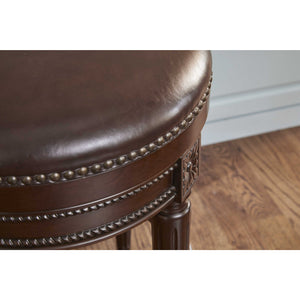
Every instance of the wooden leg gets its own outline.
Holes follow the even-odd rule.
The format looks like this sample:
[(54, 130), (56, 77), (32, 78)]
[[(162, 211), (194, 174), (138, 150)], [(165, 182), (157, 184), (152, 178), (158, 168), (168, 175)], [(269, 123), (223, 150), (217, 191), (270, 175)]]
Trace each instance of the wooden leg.
[(121, 234), (116, 237), (117, 243), (117, 249), (120, 250), (130, 250), (130, 242), (131, 232), (130, 230), (123, 233)]
[(190, 203), (191, 202), (187, 201), (183, 203), (174, 203), (166, 209), (162, 211), (151, 220), (152, 228), (152, 241), (154, 250), (185, 250), (189, 249), (189, 237), (190, 215)]

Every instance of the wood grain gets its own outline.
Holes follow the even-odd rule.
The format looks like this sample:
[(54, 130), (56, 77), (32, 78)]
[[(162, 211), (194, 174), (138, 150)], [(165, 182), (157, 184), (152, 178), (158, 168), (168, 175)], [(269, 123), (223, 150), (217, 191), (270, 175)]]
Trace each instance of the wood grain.
[[(190, 198), (192, 205), (191, 243), (193, 249), (300, 249), (300, 127), (290, 129), (204, 147), (202, 148), (200, 178), (194, 186)], [(145, 223), (132, 230), (132, 249), (151, 249), (151, 229), (149, 223)], [(79, 249), (116, 249), (115, 238), (103, 242)]]

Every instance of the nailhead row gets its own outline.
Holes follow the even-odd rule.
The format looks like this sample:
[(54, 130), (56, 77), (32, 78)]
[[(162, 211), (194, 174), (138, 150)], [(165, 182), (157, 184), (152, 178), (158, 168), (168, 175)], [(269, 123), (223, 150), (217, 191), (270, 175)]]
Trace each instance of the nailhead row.
[(107, 234), (127, 225), (130, 223), (139, 219), (146, 215), (154, 209), (167, 201), (172, 199), (175, 195), (175, 189), (176, 188), (172, 187), (164, 193), (153, 201), (148, 204), (142, 208), (126, 216), (114, 221), (100, 226), (95, 228), (63, 236), (43, 238), (29, 239), (0, 239), (0, 246), (7, 247), (15, 248), (26, 247), (43, 247), (67, 244), (97, 237), (98, 236)]
[(119, 156), (118, 158), (114, 158), (101, 163), (97, 163), (90, 166), (83, 166), (74, 170), (68, 170), (61, 172), (55, 172), (47, 174), (41, 174), (30, 176), (8, 176), (0, 177), (0, 186), (10, 186), (35, 185), (49, 183), (55, 183), (82, 178), (105, 172), (124, 165), (138, 159), (142, 158), (159, 149), (174, 139), (179, 135), (194, 122), (196, 116), (199, 114), (207, 100), (210, 93), (212, 78), (211, 76), (208, 86), (199, 103), (186, 117), (183, 121), (163, 136), (159, 137), (156, 141), (144, 146), (137, 150), (134, 150), (127, 154)]
[(0, 222), (14, 222), (14, 223), (38, 221), (48, 220), (62, 218), (83, 214), (103, 208), (109, 205), (113, 204), (137, 194), (142, 191), (147, 189), (153, 185), (157, 183), (172, 172), (177, 166), (177, 164), (174, 165), (151, 181), (148, 182), (132, 191), (131, 191), (111, 200), (109, 200), (80, 209), (69, 210), (60, 213), (46, 214), (39, 215), (23, 216), (9, 216), (5, 215), (0, 217)]

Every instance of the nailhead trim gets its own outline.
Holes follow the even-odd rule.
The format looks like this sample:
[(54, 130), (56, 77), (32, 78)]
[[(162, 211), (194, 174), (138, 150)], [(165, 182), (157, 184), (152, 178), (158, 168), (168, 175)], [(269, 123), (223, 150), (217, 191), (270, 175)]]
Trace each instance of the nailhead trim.
[(189, 127), (194, 122), (195, 118), (200, 112), (209, 97), (212, 79), (212, 75), (211, 77), (208, 86), (197, 106), (187, 115), (185, 119), (163, 136), (159, 137), (157, 140), (146, 145), (137, 150), (132, 151), (126, 155), (122, 155), (116, 158), (110, 159), (104, 162), (94, 164), (90, 166), (83, 166), (74, 170), (69, 170), (58, 173), (59, 172), (54, 172), (47, 174), (41, 174), (30, 176), (4, 176), (0, 177), (0, 186), (12, 186), (35, 185), (57, 183), (91, 176), (97, 174), (109, 171), (116, 168), (127, 164), (131, 162), (144, 157), (164, 146), (174, 139)]
[(62, 236), (42, 238), (28, 239), (6, 239), (0, 238), (0, 246), (12, 248), (41, 247), (57, 246), (77, 242), (94, 238), (105, 234), (110, 233), (140, 219), (151, 212), (151, 211), (168, 201), (172, 200), (176, 196), (175, 187), (171, 187), (167, 191), (157, 198), (142, 208), (132, 213), (114, 221), (105, 224), (98, 227), (79, 232), (66, 235)]
[(13, 223), (40, 221), (55, 219), (64, 218), (78, 215), (87, 213), (93, 211), (98, 210), (107, 206), (121, 201), (139, 193), (140, 192), (152, 186), (152, 184), (157, 183), (172, 172), (177, 166), (177, 164), (171, 167), (154, 179), (139, 187), (132, 191), (126, 193), (116, 198), (95, 204), (89, 206), (84, 208), (79, 209), (67, 210), (62, 212), (56, 213), (36, 215), (18, 216), (12, 216), (4, 215), (0, 216), (0, 222)]

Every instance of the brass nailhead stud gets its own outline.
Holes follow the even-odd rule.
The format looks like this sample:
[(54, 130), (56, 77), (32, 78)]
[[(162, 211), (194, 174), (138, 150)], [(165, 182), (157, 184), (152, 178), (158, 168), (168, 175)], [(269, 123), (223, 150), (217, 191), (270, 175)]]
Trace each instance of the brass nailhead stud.
[(190, 122), (193, 118), (193, 114), (191, 113), (187, 116), (186, 121)]
[(7, 178), (7, 182), (10, 184), (16, 184), (17, 180), (18, 179), (14, 176), (11, 176)]
[(70, 170), (69, 170), (64, 173), (64, 177), (67, 179), (72, 179), (74, 175), (74, 172)]
[(130, 152), (129, 157), (131, 159), (133, 159), (137, 157), (137, 153), (135, 151), (131, 151), (133, 152)]
[(185, 128), (187, 124), (187, 123), (184, 119), (180, 124), (181, 129), (182, 128)]
[(41, 183), (45, 181), (46, 180), (46, 176), (42, 174), (36, 176), (36, 180)]
[(157, 144), (160, 145), (162, 145), (164, 142), (164, 138), (163, 137), (159, 137), (157, 140)]
[(178, 134), (179, 130), (179, 128), (178, 127), (174, 127), (172, 130), (172, 133), (174, 136)]
[(169, 131), (166, 135), (166, 139), (169, 140), (172, 138), (172, 135)]
[(22, 182), (25, 184), (30, 184), (32, 182), (32, 178), (30, 176), (26, 176), (22, 178)]
[(92, 171), (93, 173), (97, 173), (100, 172), (101, 168), (101, 165), (100, 164), (96, 164), (92, 166)]
[(2, 182), (2, 178), (0, 176), (0, 185)]
[(194, 115), (198, 115), (200, 111), (199, 107), (196, 106), (193, 111), (193, 113)]
[(87, 174), (88, 170), (86, 167), (81, 167), (77, 172), (78, 174), (82, 176)]
[(105, 168), (107, 168), (108, 169), (112, 167), (114, 163), (113, 162), (112, 160), (107, 160), (104, 164)]
[(144, 147), (142, 147), (139, 151), (140, 155), (144, 156), (143, 155), (147, 152), (147, 149)]
[(201, 110), (203, 106), (204, 103), (203, 100), (200, 100), (200, 101), (197, 107), (200, 109), (198, 110)]
[(148, 147), (149, 150), (152, 151), (156, 148), (156, 145), (154, 143), (150, 143)]
[(60, 178), (60, 174), (58, 173), (53, 173), (50, 175), (50, 179), (53, 181), (58, 181)]
[(126, 157), (125, 156), (121, 156), (117, 159), (117, 163), (121, 165), (121, 164), (125, 163), (126, 159)]

